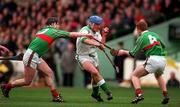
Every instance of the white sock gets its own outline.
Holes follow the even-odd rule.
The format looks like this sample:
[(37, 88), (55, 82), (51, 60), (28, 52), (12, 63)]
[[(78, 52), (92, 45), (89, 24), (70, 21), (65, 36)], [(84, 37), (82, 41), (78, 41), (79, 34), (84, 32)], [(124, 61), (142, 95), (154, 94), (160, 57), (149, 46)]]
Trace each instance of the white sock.
[(99, 86), (100, 86), (105, 83), (105, 80), (104, 79), (100, 80), (97, 84)]

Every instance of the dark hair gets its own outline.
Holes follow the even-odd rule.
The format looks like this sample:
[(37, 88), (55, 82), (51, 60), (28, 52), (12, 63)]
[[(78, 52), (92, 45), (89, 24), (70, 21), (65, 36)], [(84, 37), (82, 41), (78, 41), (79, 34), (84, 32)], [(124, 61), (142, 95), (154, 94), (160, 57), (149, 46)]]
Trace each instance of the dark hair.
[(59, 22), (59, 18), (57, 17), (51, 17), (47, 19), (46, 24), (46, 25), (50, 25), (54, 23), (58, 23)]
[(137, 29), (140, 29), (138, 30), (144, 31), (148, 29), (148, 26), (146, 21), (144, 20), (139, 21), (136, 25)]

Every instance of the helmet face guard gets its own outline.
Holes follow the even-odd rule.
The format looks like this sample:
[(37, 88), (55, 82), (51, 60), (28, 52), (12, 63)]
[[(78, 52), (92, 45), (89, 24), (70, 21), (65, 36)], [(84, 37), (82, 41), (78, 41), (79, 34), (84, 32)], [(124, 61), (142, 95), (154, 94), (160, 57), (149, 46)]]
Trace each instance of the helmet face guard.
[(93, 23), (97, 25), (100, 25), (102, 22), (103, 21), (101, 17), (94, 15), (95, 16), (90, 16), (89, 21), (91, 23)]

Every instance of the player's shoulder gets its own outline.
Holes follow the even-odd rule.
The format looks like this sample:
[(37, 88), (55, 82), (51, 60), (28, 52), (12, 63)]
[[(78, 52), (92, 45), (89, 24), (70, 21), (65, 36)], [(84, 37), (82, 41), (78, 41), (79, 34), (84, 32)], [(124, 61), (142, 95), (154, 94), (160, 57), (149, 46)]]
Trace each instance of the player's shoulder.
[(54, 27), (50, 26), (45, 26), (41, 29), (56, 29)]
[(159, 34), (158, 34), (155, 32), (152, 31), (148, 34), (151, 35), (156, 38), (159, 38)]
[(150, 31), (147, 31), (143, 33), (142, 36), (144, 38), (148, 38), (149, 35), (153, 36), (158, 35), (154, 32)]
[(37, 30), (36, 34), (41, 34), (45, 33), (49, 30), (46, 26), (42, 28), (38, 30)]
[(88, 30), (87, 31), (91, 29), (87, 26), (83, 26), (85, 27), (82, 27), (80, 31), (84, 30)]
[(157, 35), (157, 33), (152, 31), (148, 31), (147, 33), (146, 31), (146, 35)]
[(81, 33), (88, 34), (90, 30), (88, 27), (89, 26), (85, 26), (81, 28), (80, 31)]
[(49, 26), (46, 26), (39, 30), (40, 31), (51, 31), (58, 30), (53, 27)]

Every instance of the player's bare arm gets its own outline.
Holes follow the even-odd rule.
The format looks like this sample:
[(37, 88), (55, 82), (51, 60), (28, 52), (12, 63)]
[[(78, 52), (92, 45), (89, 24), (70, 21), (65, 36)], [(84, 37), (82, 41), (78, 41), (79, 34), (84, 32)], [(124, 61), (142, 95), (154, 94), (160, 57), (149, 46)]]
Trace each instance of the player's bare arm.
[(104, 49), (104, 45), (97, 42), (92, 39), (87, 39), (82, 42), (89, 45), (91, 45), (95, 46), (102, 50)]
[(129, 51), (125, 50), (115, 50), (113, 49), (110, 51), (111, 55), (115, 56), (117, 56), (115, 55), (120, 56), (124, 55), (131, 56), (129, 53)]
[(89, 38), (93, 38), (93, 35), (91, 34), (85, 34), (77, 32), (70, 32), (70, 37), (71, 37), (75, 38), (84, 36)]

